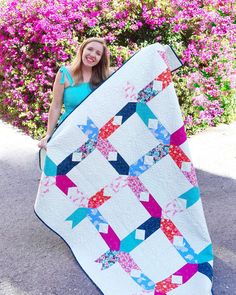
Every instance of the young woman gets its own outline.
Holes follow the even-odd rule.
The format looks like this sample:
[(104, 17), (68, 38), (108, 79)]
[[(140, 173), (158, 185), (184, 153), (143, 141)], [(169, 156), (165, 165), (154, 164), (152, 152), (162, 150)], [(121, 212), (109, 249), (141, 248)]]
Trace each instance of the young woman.
[[(71, 113), (76, 106), (81, 102), (111, 74), (112, 72), (110, 68), (110, 59), (108, 53), (108, 49), (105, 40), (101, 38), (94, 37), (86, 39), (80, 46), (75, 59), (70, 65), (62, 66), (57, 73), (56, 76), (53, 87), (53, 99), (49, 109), (49, 113), (46, 136), (39, 141), (38, 146), (40, 148), (46, 148), (47, 141), (52, 134), (55, 127), (59, 123)], [(60, 117), (61, 111), (63, 103), (65, 108), (64, 112)]]

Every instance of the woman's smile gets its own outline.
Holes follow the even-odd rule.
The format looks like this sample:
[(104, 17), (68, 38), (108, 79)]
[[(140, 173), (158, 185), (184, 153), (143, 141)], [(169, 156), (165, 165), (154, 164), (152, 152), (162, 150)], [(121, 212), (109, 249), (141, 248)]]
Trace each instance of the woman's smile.
[(91, 63), (95, 62), (95, 58), (89, 57), (91, 56), (87, 56), (86, 59), (89, 60), (87, 61)]

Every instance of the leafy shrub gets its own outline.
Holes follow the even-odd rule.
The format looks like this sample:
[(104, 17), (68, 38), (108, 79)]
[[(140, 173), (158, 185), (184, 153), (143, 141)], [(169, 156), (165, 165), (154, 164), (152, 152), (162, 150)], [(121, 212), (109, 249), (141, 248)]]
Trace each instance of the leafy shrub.
[(187, 133), (191, 134), (208, 126), (214, 126), (221, 122), (227, 123), (236, 118), (235, 87), (236, 72), (235, 59), (235, 22), (234, 15), (235, 5), (233, 0), (195, 0), (191, 1), (181, 0), (99, 0), (8, 0), (0, 11), (0, 78), (1, 82), (0, 95), (0, 113), (2, 118), (21, 128), (36, 138), (40, 137), (45, 131), (47, 116), (52, 96), (52, 85), (57, 71), (60, 66), (73, 58), (79, 43), (88, 37), (99, 36), (106, 39), (111, 53), (113, 66), (119, 66), (135, 52), (142, 47), (157, 42), (172, 45), (183, 62), (185, 66), (175, 73), (173, 77), (180, 103)]

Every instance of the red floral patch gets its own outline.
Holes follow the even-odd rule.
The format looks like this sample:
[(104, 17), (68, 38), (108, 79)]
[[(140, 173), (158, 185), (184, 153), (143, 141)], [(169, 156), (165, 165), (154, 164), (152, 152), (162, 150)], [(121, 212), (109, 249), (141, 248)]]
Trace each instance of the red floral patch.
[(174, 224), (170, 219), (161, 219), (161, 225), (160, 227), (163, 232), (172, 244), (173, 242), (173, 237), (176, 236), (182, 236), (182, 235), (178, 230)]
[(182, 163), (183, 162), (190, 162), (189, 158), (188, 158), (182, 150), (182, 149), (175, 145), (170, 145), (169, 150), (169, 154), (176, 163), (179, 168), (181, 169)]
[(120, 125), (114, 125), (113, 123), (114, 117), (112, 117), (100, 130), (98, 136), (99, 139), (104, 139), (104, 140), (108, 138), (114, 131), (120, 127)]
[(109, 199), (112, 197), (110, 196), (104, 196), (104, 188), (102, 189), (89, 199), (88, 206), (88, 208), (98, 208), (100, 206)]
[(180, 285), (172, 283), (172, 281), (171, 276), (166, 279), (162, 281), (157, 283), (155, 289), (156, 292), (161, 292), (165, 294), (171, 290), (176, 288)]
[(164, 90), (172, 81), (171, 73), (169, 69), (167, 69), (161, 73), (155, 80), (160, 81), (162, 81), (162, 90)]

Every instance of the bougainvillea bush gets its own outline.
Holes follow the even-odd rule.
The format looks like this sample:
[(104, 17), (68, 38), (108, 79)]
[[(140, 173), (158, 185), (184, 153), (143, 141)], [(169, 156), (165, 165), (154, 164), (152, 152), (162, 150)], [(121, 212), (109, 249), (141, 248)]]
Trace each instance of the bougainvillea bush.
[(74, 56), (80, 42), (90, 36), (98, 36), (106, 39), (111, 55), (111, 66), (119, 67), (136, 51), (142, 47), (157, 42), (172, 45), (184, 64), (182, 68), (174, 73), (173, 78), (176, 87), (187, 132), (191, 134), (208, 126), (213, 126), (221, 122), (229, 122), (236, 118), (235, 87), (236, 89), (235, 38), (236, 34), (235, 7), (234, 0), (141, 0), (35, 0), (2, 0), (4, 4), (1, 9), (0, 14), (0, 116), (36, 138), (42, 136), (45, 131), (49, 107), (52, 97), (52, 87), (55, 75), (61, 65), (69, 62)]

